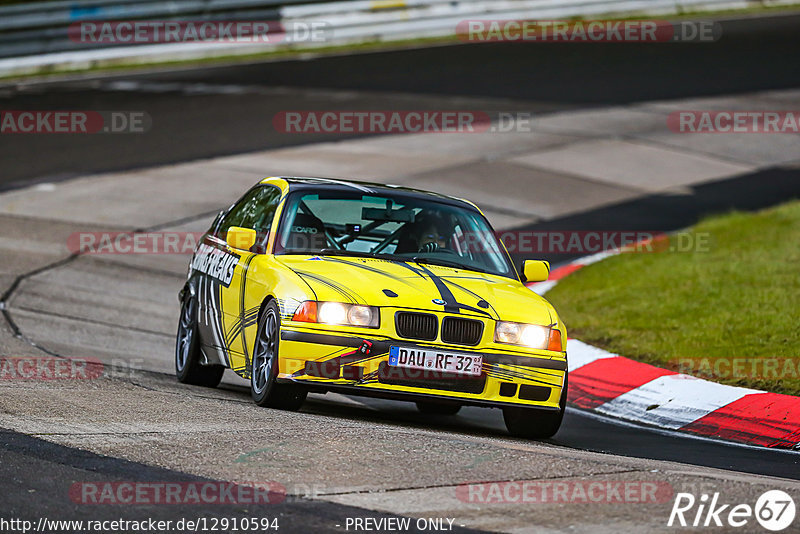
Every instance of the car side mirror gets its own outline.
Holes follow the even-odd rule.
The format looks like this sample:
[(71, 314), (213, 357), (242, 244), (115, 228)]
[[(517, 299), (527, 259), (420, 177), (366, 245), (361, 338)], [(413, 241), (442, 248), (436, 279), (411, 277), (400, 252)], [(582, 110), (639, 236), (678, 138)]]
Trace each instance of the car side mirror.
[(241, 227), (233, 226), (227, 230), (226, 241), (230, 247), (242, 250), (249, 250), (256, 243), (256, 230)]
[(548, 280), (550, 272), (550, 265), (548, 261), (530, 260), (525, 260), (522, 265), (523, 283), (534, 282), (542, 282)]

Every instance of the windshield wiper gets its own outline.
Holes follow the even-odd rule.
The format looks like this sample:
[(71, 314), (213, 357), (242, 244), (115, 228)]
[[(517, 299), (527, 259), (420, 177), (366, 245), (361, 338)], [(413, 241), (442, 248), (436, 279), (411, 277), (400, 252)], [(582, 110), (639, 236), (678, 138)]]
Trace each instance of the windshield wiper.
[(323, 256), (349, 256), (376, 259), (380, 259), (403, 262), (408, 261), (408, 259), (399, 257), (395, 255), (385, 254), (381, 254), (359, 251), (351, 251), (344, 249), (339, 249), (326, 248), (316, 251), (310, 252), (308, 253)]
[(345, 256), (368, 257), (373, 257), (375, 256), (368, 253), (357, 251), (351, 251), (344, 249), (325, 248), (317, 251), (309, 251), (310, 254), (320, 255), (337, 256)]
[(427, 264), (455, 268), (459, 269), (476, 270), (471, 267), (466, 266), (457, 262), (450, 261), (445, 259), (422, 257), (415, 256), (410, 260), (418, 264)]

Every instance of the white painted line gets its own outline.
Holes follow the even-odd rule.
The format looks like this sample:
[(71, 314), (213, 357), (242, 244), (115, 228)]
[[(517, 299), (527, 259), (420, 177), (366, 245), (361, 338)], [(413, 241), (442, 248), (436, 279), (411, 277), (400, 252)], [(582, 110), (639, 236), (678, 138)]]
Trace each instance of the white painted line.
[[(590, 255), (559, 266), (558, 267), (573, 265), (587, 266), (605, 259), (612, 256), (618, 255), (621, 251), (617, 248), (612, 250), (606, 251)], [(548, 281), (533, 283), (527, 287), (539, 295), (543, 296), (559, 283), (559, 280), (548, 280)], [(574, 271), (565, 276), (565, 277), (574, 274)]]
[(536, 293), (541, 296), (545, 294), (556, 285), (558, 281), (554, 280), (551, 280), (543, 282), (535, 283), (529, 286), (529, 288)]
[(579, 265), (586, 266), (596, 263), (610, 257), (618, 255), (622, 252), (619, 248), (613, 249), (597, 253), (578, 259), (574, 263)]
[(618, 355), (587, 344), (575, 339), (569, 339), (567, 343), (567, 347), (569, 372), (572, 372), (581, 367), (598, 360), (603, 359), (618, 357)]
[(671, 429), (678, 429), (696, 420), (749, 394), (762, 392), (755, 390), (720, 384), (680, 374), (659, 377), (596, 408), (599, 413)]

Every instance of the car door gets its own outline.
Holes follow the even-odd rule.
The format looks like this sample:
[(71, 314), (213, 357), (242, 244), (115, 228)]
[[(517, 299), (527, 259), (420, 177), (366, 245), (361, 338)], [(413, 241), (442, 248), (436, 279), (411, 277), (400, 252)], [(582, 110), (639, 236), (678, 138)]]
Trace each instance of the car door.
[[(247, 339), (254, 340), (259, 306), (248, 307), (246, 298), (248, 269), (253, 259), (263, 252), (263, 247), (269, 234), (281, 195), (280, 189), (271, 185), (260, 185), (252, 191), (252, 195), (246, 195), (222, 222), (217, 232), (220, 239), (225, 240), (225, 252), (237, 258), (231, 267), (229, 282), (220, 284), (219, 291), (220, 320), (224, 346), (229, 360), (229, 366), (236, 371), (244, 371), (249, 365), (249, 358), (253, 349)], [(256, 244), (248, 250), (237, 248), (226, 241), (227, 231), (233, 227), (252, 229), (256, 231)], [(247, 335), (248, 330), (253, 330)]]

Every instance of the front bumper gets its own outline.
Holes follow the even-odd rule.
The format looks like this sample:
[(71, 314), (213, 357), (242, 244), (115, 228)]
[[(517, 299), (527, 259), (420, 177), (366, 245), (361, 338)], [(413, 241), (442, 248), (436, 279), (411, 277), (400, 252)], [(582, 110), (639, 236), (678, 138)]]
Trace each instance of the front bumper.
[[(429, 399), (458, 400), (460, 404), (488, 406), (529, 406), (547, 410), (558, 409), (567, 368), (566, 358), (535, 355), (477, 347), (450, 346), (439, 344), (426, 344), (377, 336), (363, 338), (361, 334), (336, 332), (311, 328), (284, 328), (281, 334), (279, 380), (301, 383), (317, 390), (328, 390), (405, 400), (425, 400)], [(396, 368), (388, 366), (389, 352), (391, 345), (476, 353), (483, 355), (483, 367), (480, 377)]]

